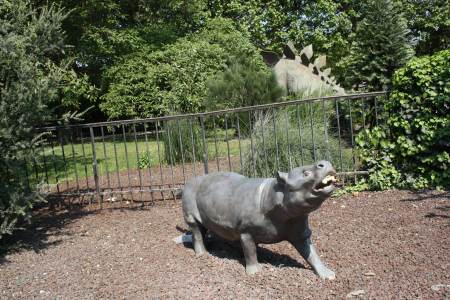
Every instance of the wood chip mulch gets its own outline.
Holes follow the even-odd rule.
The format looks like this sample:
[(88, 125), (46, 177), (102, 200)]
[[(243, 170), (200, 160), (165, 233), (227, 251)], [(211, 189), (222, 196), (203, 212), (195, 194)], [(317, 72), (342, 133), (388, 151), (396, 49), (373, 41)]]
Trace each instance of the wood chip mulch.
[(280, 298), (299, 299), (444, 299), (450, 298), (450, 193), (431, 191), (425, 192), (385, 191), (360, 193), (329, 199), (320, 210), (310, 215), (313, 238), (324, 262), (337, 273), (335, 281), (323, 281), (318, 278), (291, 245), (285, 242), (273, 245), (259, 245), (258, 256), (264, 270), (253, 276), (246, 276), (243, 264), (243, 255), (239, 245), (214, 239), (208, 245), (209, 255), (197, 259), (191, 248), (176, 244), (171, 240), (187, 229), (182, 217), (180, 201), (170, 201), (142, 208), (114, 208), (99, 210), (86, 207), (68, 210), (61, 209), (55, 212), (41, 212), (37, 223), (19, 236), (20, 248), (0, 257), (0, 299), (110, 299), (114, 298), (141, 299), (167, 298), (188, 299), (196, 297), (204, 299)]

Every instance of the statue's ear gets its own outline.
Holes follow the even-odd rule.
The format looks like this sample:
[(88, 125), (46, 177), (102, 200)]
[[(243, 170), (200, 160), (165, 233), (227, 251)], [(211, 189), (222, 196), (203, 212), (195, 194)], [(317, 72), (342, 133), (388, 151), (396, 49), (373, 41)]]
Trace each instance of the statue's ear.
[(283, 185), (287, 185), (288, 179), (288, 174), (280, 171), (278, 171), (276, 175), (277, 181), (279, 183)]

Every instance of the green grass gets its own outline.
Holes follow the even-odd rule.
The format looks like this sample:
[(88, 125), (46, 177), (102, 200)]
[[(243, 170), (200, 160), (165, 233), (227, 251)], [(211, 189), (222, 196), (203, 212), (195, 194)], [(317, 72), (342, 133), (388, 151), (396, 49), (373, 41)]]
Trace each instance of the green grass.
[[(93, 177), (93, 157), (92, 146), (90, 142), (67, 144), (62, 147), (57, 144), (53, 149), (49, 146), (41, 147), (34, 157), (36, 161), (34, 165), (30, 159), (27, 166), (31, 184), (44, 183), (55, 184), (59, 182), (76, 180), (77, 176), (81, 184), (88, 177)], [(159, 156), (158, 152), (158, 142), (152, 138), (146, 142), (142, 136), (137, 142), (117, 140), (114, 146), (113, 140), (107, 140), (103, 143), (97, 140), (95, 146), (99, 175), (106, 175), (108, 170), (109, 174), (139, 168), (138, 158), (148, 155), (150, 159), (148, 164), (144, 167), (154, 167), (171, 165), (165, 159), (165, 149), (163, 141), (159, 140)], [(234, 137), (228, 140), (228, 146), (225, 138), (225, 134), (217, 135), (217, 141), (211, 133), (207, 137), (208, 160), (213, 163), (217, 157), (227, 157), (229, 152), (230, 156), (238, 157), (242, 153), (244, 164), (244, 170), (251, 156), (250, 138), (240, 140), (241, 149), (239, 149), (239, 140), (233, 136), (234, 132), (231, 128), (228, 137)], [(347, 147), (342, 152), (344, 170), (352, 169), (351, 163), (352, 149)], [(265, 157), (261, 157), (262, 146), (254, 138), (254, 153), (259, 163), (267, 164)], [(267, 141), (266, 148), (270, 165), (275, 164), (273, 144)], [(300, 164), (300, 152), (291, 148), (292, 162), (294, 167)], [(340, 162), (335, 153), (331, 160), (339, 170)], [(273, 167), (269, 170), (264, 170), (267, 176), (272, 176)], [(304, 157), (304, 163), (310, 163), (311, 157)], [(284, 171), (288, 171), (286, 166), (281, 164), (280, 168)], [(282, 150), (283, 144), (279, 141), (280, 152), (287, 152)], [(250, 176), (253, 172), (248, 170), (244, 173)], [(299, 144), (295, 137), (290, 141)], [(304, 148), (306, 154), (308, 147), (304, 142)], [(335, 149), (337, 145), (330, 147)], [(197, 163), (204, 160), (196, 160)], [(117, 163), (115, 158), (117, 152)], [(327, 157), (317, 157), (321, 159)]]
[[(45, 147), (36, 152), (35, 159), (37, 163), (28, 162), (28, 171), (32, 183), (47, 182), (54, 185), (57, 181), (74, 180), (78, 177), (81, 180), (87, 177), (93, 176), (93, 149), (91, 143), (85, 143), (69, 144), (62, 147), (58, 145), (53, 148), (49, 146)], [(115, 147), (113, 141), (95, 142), (95, 149), (98, 165), (99, 176), (106, 175), (106, 171), (111, 172), (121, 171), (138, 168), (138, 158), (146, 155), (148, 150), (150, 161), (150, 167), (159, 166), (161, 160), (162, 165), (170, 164), (164, 160), (164, 153), (166, 150), (162, 141), (159, 142), (159, 157), (158, 154), (158, 141), (149, 139), (147, 143), (144, 138), (138, 139), (137, 143), (130, 141), (125, 143), (122, 141), (116, 143)], [(227, 141), (218, 138), (217, 143), (217, 153), (216, 150), (216, 144), (213, 138), (207, 138), (208, 157), (209, 161), (218, 157), (226, 157), (228, 153)], [(228, 141), (231, 156), (239, 156), (239, 143), (237, 139), (233, 139)], [(241, 148), (245, 147), (246, 141), (241, 140)], [(117, 153), (117, 163), (115, 157), (115, 153)]]

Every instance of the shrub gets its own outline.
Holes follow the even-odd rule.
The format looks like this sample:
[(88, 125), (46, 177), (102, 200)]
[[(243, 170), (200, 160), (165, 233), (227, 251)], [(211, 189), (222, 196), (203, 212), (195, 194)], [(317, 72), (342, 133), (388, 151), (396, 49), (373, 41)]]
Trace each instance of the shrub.
[(31, 8), (30, 1), (18, 0), (16, 1), (3, 1), (0, 7), (0, 133), (0, 239), (5, 234), (11, 234), (21, 220), (29, 219), (31, 210), (36, 202), (41, 200), (27, 180), (27, 173), (24, 167), (33, 154), (31, 149), (39, 139), (32, 129), (49, 119), (50, 113), (47, 105), (57, 99), (58, 87), (61, 80), (55, 60), (63, 54), (63, 36), (61, 28), (61, 23), (65, 16), (61, 11), (45, 7), (38, 11)]
[(170, 120), (165, 123), (163, 136), (164, 150), (164, 157), (166, 162), (171, 164), (183, 162), (193, 162), (195, 157), (195, 161), (202, 161), (203, 157), (203, 149), (201, 129), (195, 121), (183, 120)]
[[(327, 141), (324, 137), (323, 119), (313, 118), (313, 128), (311, 128), (309, 119), (305, 118), (300, 118), (300, 127), (296, 117), (293, 112), (285, 111), (280, 111), (274, 115), (271, 113), (262, 113), (256, 118), (257, 120), (253, 128), (251, 136), (253, 148), (250, 143), (243, 154), (243, 174), (262, 177), (273, 176), (277, 170), (287, 171), (291, 168), (312, 163), (317, 160), (324, 159), (330, 160), (336, 168), (345, 170), (353, 167), (351, 154), (342, 140), (341, 142), (331, 134), (327, 134)], [(314, 142), (312, 135), (312, 130), (314, 130)], [(274, 123), (276, 128), (273, 131)], [(316, 110), (316, 115), (319, 111), (320, 110)]]
[(450, 50), (444, 50), (433, 55), (413, 59), (406, 66), (395, 73), (393, 80), (393, 89), (389, 101), (385, 101), (384, 108), (389, 114), (387, 122), (370, 130), (366, 129), (357, 136), (356, 142), (360, 148), (362, 162), (373, 172), (369, 179), (370, 187), (377, 189), (385, 189), (394, 187), (419, 189), (435, 187), (450, 188), (450, 82)]

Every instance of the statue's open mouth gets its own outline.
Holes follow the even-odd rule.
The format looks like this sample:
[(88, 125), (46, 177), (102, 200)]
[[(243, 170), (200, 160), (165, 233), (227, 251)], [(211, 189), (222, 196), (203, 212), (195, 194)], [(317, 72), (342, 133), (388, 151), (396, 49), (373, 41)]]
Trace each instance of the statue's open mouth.
[(334, 187), (333, 185), (337, 180), (335, 176), (335, 175), (334, 171), (333, 173), (329, 173), (319, 182), (315, 184), (314, 191), (317, 192), (322, 192), (322, 191), (326, 192), (333, 189)]

